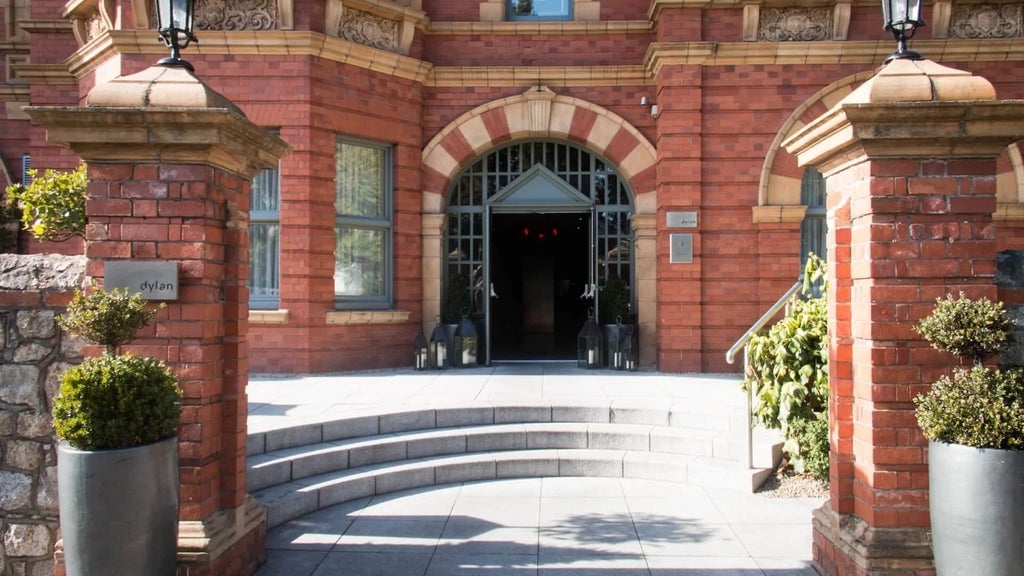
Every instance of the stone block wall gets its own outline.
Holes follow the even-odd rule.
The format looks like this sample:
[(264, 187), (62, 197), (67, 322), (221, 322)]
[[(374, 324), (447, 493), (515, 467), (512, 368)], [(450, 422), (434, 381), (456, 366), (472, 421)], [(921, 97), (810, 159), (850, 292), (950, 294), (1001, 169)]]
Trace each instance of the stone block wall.
[(58, 389), (60, 375), (70, 366), (79, 363), (82, 357), (82, 343), (59, 329), (55, 319), (64, 309), (73, 292), (83, 282), (86, 259), (80, 256), (0, 254), (0, 539), (0, 576), (37, 576), (53, 574), (54, 545), (59, 537), (56, 447), (50, 414), (52, 400)]

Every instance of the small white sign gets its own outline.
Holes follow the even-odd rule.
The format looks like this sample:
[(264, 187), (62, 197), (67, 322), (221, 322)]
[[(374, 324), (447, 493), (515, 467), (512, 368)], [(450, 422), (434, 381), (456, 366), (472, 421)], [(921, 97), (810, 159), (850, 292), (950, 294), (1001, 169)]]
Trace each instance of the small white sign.
[(670, 234), (670, 263), (693, 263), (693, 235), (688, 234)]
[(104, 287), (108, 290), (124, 288), (130, 293), (137, 293), (147, 300), (178, 300), (179, 272), (177, 262), (152, 261), (143, 262), (125, 261), (105, 261), (104, 266)]
[(697, 228), (697, 212), (691, 212), (666, 212), (666, 228)]

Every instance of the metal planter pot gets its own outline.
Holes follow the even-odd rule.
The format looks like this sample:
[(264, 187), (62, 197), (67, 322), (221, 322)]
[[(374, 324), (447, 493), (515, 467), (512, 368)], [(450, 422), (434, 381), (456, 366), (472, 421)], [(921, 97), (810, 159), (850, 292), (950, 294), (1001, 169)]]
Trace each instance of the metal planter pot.
[(176, 556), (179, 494), (177, 438), (171, 438), (154, 444), (121, 450), (81, 451), (64, 444), (58, 445), (58, 483), (61, 532), (63, 537), (65, 562), (68, 576), (122, 576), (128, 574), (144, 574), (148, 576), (174, 576), (177, 568)]
[(981, 449), (929, 441), (929, 490), (934, 559), (937, 576), (1020, 576), (1024, 564), (1024, 451)]

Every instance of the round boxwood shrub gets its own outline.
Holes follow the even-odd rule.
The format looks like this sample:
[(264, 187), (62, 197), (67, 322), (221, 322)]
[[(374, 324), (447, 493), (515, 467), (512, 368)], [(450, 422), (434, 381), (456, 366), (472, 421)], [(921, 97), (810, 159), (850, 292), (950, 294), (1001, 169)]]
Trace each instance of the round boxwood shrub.
[(126, 354), (117, 356), (105, 354), (68, 369), (62, 378), (59, 394), (55, 400), (53, 412), (55, 429), (58, 436), (70, 445), (80, 450), (100, 450), (125, 448), (153, 443), (175, 435), (180, 416), (180, 392), (173, 374), (164, 363), (152, 358), (139, 357)]
[(917, 324), (916, 329), (934, 348), (947, 351), (974, 362), (972, 369), (956, 367), (950, 376), (940, 378), (929, 391), (915, 398), (917, 422), (925, 437), (931, 440), (979, 448), (1024, 450), (1024, 371), (1017, 369), (998, 370), (981, 365), (985, 359), (998, 353), (1013, 340), (1014, 322), (1006, 314), (1002, 304), (984, 298), (973, 300), (961, 293), (955, 298), (951, 295), (938, 299), (932, 313)]
[(938, 299), (932, 313), (917, 323), (916, 331), (928, 341), (933, 347), (979, 363), (985, 359), (998, 353), (1013, 340), (1014, 323), (1006, 314), (1001, 302), (993, 302), (985, 298), (974, 300), (965, 297), (961, 291), (956, 299), (951, 295)]
[(148, 444), (175, 436), (181, 410), (180, 406), (181, 392), (175, 376), (165, 364), (155, 359), (117, 353), (118, 347), (129, 342), (137, 330), (148, 324), (158, 310), (146, 309), (147, 303), (140, 295), (121, 290), (106, 291), (93, 285), (90, 293), (76, 292), (65, 314), (57, 318), (61, 327), (90, 342), (104, 347), (103, 356), (88, 359), (80, 365), (69, 369), (62, 377), (58, 396), (54, 399), (53, 415), (54, 427), (59, 438), (75, 448), (82, 450), (101, 450), (126, 448)]
[(937, 381), (929, 392), (919, 395), (915, 400), (917, 421), (924, 435), (931, 440), (980, 448), (1024, 450), (1024, 371), (1019, 369), (999, 370), (975, 365), (972, 369), (956, 368), (952, 377), (944, 376)]

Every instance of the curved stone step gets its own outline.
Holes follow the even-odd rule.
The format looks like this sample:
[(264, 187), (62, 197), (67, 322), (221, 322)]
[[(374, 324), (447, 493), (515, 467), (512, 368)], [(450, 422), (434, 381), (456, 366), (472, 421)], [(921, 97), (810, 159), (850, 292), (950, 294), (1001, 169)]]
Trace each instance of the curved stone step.
[(535, 449), (436, 456), (355, 467), (312, 476), (276, 485), (254, 492), (254, 497), (268, 508), (268, 529), (320, 509), (357, 499), (411, 488), (503, 478), (574, 476), (599, 476), (662, 480), (708, 487), (751, 491), (771, 473), (771, 469), (747, 469), (745, 465), (695, 456), (623, 450), (567, 449)]
[[(625, 450), (667, 453), (739, 461), (742, 454), (708, 431), (637, 424), (566, 423), (533, 423), (486, 425), (411, 431), (340, 440), (290, 448), (249, 457), (247, 483), (250, 491), (327, 472), (368, 465), (430, 456), (507, 450), (560, 449)], [(762, 466), (771, 467), (775, 462), (767, 460)]]
[(247, 437), (247, 455), (255, 455), (294, 447), (346, 439), (409, 431), (496, 424), (549, 423), (573, 422), (582, 423), (637, 424), (701, 430), (726, 434), (744, 434), (746, 413), (742, 406), (710, 404), (696, 405), (690, 402), (664, 407), (596, 404), (567, 405), (554, 403), (463, 405), (446, 407), (414, 408), (336, 418), (293, 425), (275, 429), (250, 432)]

